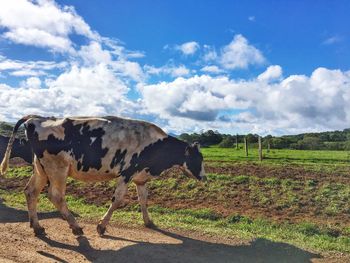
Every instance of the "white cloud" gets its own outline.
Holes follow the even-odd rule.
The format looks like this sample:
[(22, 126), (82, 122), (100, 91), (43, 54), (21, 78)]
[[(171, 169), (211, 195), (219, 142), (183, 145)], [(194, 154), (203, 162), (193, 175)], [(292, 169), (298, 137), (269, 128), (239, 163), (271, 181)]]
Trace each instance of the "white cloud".
[(200, 47), (198, 43), (194, 41), (190, 41), (192, 42), (187, 42), (180, 45), (177, 45), (175, 48), (180, 51), (185, 55), (193, 55)]
[(41, 88), (41, 82), (40, 78), (36, 77), (31, 77), (27, 79), (26, 80), (21, 82), (20, 86), (24, 87), (25, 88), (33, 89), (37, 89)]
[(205, 72), (210, 73), (216, 74), (223, 73), (223, 70), (218, 67), (219, 66), (214, 65), (210, 65), (208, 66), (203, 66), (205, 67), (201, 68), (201, 71)]
[(267, 82), (280, 79), (282, 76), (282, 68), (278, 65), (271, 65), (273, 66), (269, 66), (263, 73), (258, 76), (258, 80), (263, 81), (267, 81)]
[(0, 55), (0, 70), (3, 73), (7, 72), (9, 74), (15, 76), (35, 76), (46, 75), (50, 71), (57, 69), (62, 69), (66, 68), (68, 63), (63, 61), (64, 62), (44, 61), (28, 61), (12, 60)]
[(156, 67), (148, 65), (145, 65), (144, 67), (145, 73), (151, 75), (158, 75), (162, 74), (169, 75), (173, 77), (187, 76), (188, 75), (191, 73), (191, 70), (186, 67), (187, 66), (181, 65), (177, 66), (169, 64), (168, 64), (161, 67)]
[(342, 38), (338, 36), (333, 36), (331, 37), (330, 37), (326, 39), (321, 43), (325, 45), (330, 45), (335, 44), (341, 42)]
[(64, 6), (62, 8), (53, 1), (47, 0), (30, 1), (26, 0), (13, 0), (9, 1), (5, 1), (1, 4), (0, 15), (0, 26), (6, 30), (1, 36), (19, 44), (31, 45), (39, 47), (49, 48), (51, 51), (60, 52), (72, 52), (73, 48), (69, 35), (74, 34), (82, 35), (90, 39), (98, 39), (99, 35), (92, 31), (89, 26), (75, 11), (73, 7)]
[(235, 35), (231, 43), (226, 46), (221, 50), (221, 54), (219, 62), (225, 69), (229, 69), (231, 70), (241, 68), (246, 69), (250, 65), (257, 65), (262, 64), (266, 61), (264, 57), (260, 50), (249, 44), (248, 40), (244, 37), (241, 34)]
[(204, 45), (203, 47), (204, 49), (204, 53), (203, 60), (206, 62), (212, 61), (216, 61), (218, 57), (217, 53), (214, 47), (212, 47), (208, 45)]
[(255, 16), (249, 16), (248, 19), (249, 21), (254, 22), (255, 22), (255, 18), (256, 20)]
[(73, 66), (71, 70), (62, 74), (56, 79), (47, 82), (46, 88), (40, 88), (41, 82), (35, 78), (30, 78), (23, 82), (21, 87), (15, 88), (5, 85), (0, 85), (0, 110), (7, 120), (14, 120), (26, 114), (38, 114), (46, 116), (93, 115), (97, 116), (106, 115), (129, 115), (135, 111), (135, 105), (126, 98), (128, 87), (119, 79), (113, 73), (106, 65), (101, 64), (88, 68), (80, 68)]
[[(232, 80), (226, 77), (195, 76), (187, 79), (179, 78), (171, 82), (163, 82), (153, 85), (145, 85), (139, 88), (143, 98), (142, 102), (148, 114), (155, 114), (168, 123), (168, 129), (173, 129), (178, 132), (196, 130), (200, 128), (217, 127), (221, 130), (237, 129), (245, 132), (272, 133), (294, 133), (298, 132), (341, 129), (345, 129), (350, 121), (350, 71), (346, 72), (321, 68), (316, 69), (310, 76), (298, 75), (292, 75), (282, 79), (278, 67), (274, 66), (265, 71), (265, 76), (248, 81), (240, 80)], [(271, 83), (265, 80), (277, 80)], [(227, 116), (222, 117), (225, 111)]]

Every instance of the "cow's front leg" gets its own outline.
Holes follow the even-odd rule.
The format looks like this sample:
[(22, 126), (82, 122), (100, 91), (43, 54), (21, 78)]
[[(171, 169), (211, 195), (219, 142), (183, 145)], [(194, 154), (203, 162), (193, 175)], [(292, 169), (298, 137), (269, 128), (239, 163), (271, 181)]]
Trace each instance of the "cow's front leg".
[(143, 218), (144, 222), (144, 225), (151, 228), (155, 226), (153, 222), (150, 220), (147, 207), (147, 203), (148, 191), (146, 187), (146, 184), (136, 184), (137, 188), (138, 197), (140, 205)]
[(97, 227), (97, 232), (101, 235), (103, 235), (106, 229), (107, 224), (108, 224), (113, 213), (117, 208), (121, 207), (124, 203), (124, 198), (127, 192), (127, 185), (125, 182), (123, 177), (119, 177), (116, 190), (115, 191), (112, 199), (112, 203), (107, 211), (100, 221)]

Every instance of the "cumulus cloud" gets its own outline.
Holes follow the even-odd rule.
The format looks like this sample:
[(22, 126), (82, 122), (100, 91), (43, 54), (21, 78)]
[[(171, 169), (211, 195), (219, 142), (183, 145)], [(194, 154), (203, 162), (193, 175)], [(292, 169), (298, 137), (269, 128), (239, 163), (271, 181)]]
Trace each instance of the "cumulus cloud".
[[(21, 81), (15, 87), (0, 83), (0, 110), (5, 120), (13, 120), (26, 114), (34, 114), (62, 116), (69, 115), (119, 115), (130, 116), (135, 110), (135, 104), (126, 96), (130, 90), (129, 85), (144, 80), (144, 73), (142, 67), (136, 62), (129, 59), (145, 56), (142, 52), (127, 50), (118, 40), (102, 37), (96, 32), (92, 31), (89, 26), (75, 11), (73, 7), (60, 6), (53, 1), (45, 0), (31, 1), (21, 0), (7, 1), (0, 10), (0, 25), (4, 31), (2, 37), (8, 39), (17, 44), (22, 44), (47, 49), (54, 52), (60, 52), (59, 58), (62, 62), (50, 61), (27, 61), (13, 60), (0, 55), (0, 70), (2, 74), (19, 77), (30, 77)], [(87, 38), (83, 45), (73, 43), (71, 37), (74, 33)]]
[(29, 78), (24, 81), (22, 81), (20, 86), (21, 86), (25, 88), (33, 89), (37, 89), (41, 88), (41, 82), (40, 78), (36, 77), (31, 77)]
[(269, 66), (263, 73), (258, 76), (258, 80), (263, 81), (267, 81), (267, 82), (280, 79), (282, 76), (282, 68), (278, 65), (271, 65), (273, 66)]
[(205, 66), (201, 68), (201, 71), (205, 72), (210, 73), (216, 74), (223, 73), (223, 70), (218, 67), (219, 66), (213, 65), (207, 65), (209, 66)]
[(57, 52), (73, 52), (72, 42), (69, 37), (72, 33), (84, 36), (90, 39), (97, 39), (98, 35), (90, 29), (89, 25), (76, 13), (73, 7), (65, 6), (61, 7), (53, 1), (47, 0), (30, 1), (28, 0), (14, 0), (2, 2), (0, 12), (0, 26), (6, 30), (2, 35), (2, 37), (19, 44), (31, 45), (39, 47), (48, 48), (52, 51)]
[(261, 51), (249, 43), (247, 39), (241, 34), (237, 34), (229, 44), (222, 47), (218, 53), (214, 47), (209, 45), (203, 45), (203, 50), (202, 61), (206, 63), (216, 64), (216, 66), (219, 66), (226, 70), (246, 69), (252, 65), (260, 65), (265, 64), (266, 60)]
[(261, 51), (249, 44), (248, 40), (243, 36), (237, 33), (234, 37), (230, 44), (224, 47), (221, 51), (220, 64), (226, 69), (234, 69), (241, 68), (246, 69), (249, 65), (262, 64), (266, 61)]
[(185, 55), (193, 55), (200, 47), (198, 43), (194, 41), (190, 41), (192, 42), (187, 42), (180, 45), (177, 45), (175, 48), (180, 51)]
[[(190, 130), (196, 127), (221, 126), (221, 130), (227, 127), (244, 129), (246, 131), (257, 131), (261, 133), (274, 133), (282, 131), (296, 132), (346, 128), (350, 120), (350, 72), (343, 72), (339, 70), (331, 70), (324, 68), (318, 68), (310, 76), (298, 75), (292, 75), (281, 79), (281, 70), (273, 65), (257, 78), (252, 80), (232, 80), (227, 77), (195, 76), (187, 79), (179, 78), (171, 82), (164, 82), (154, 85), (147, 85), (140, 87), (144, 106), (150, 114), (155, 114), (168, 121), (169, 127), (176, 128), (175, 124), (186, 123), (187, 127), (185, 130)], [(221, 118), (224, 111), (239, 111), (239, 113), (232, 114), (225, 118)], [(277, 80), (271, 83), (267, 81), (272, 79)]]
[(75, 66), (69, 71), (62, 74), (56, 79), (47, 82), (45, 88), (39, 88), (40, 82), (35, 78), (31, 78), (22, 83), (21, 87), (15, 89), (7, 85), (0, 85), (0, 110), (7, 120), (13, 120), (27, 114), (38, 114), (46, 116), (55, 115), (55, 116), (84, 115), (96, 115), (98, 116), (111, 114), (120, 115), (129, 115), (135, 108), (134, 104), (126, 98), (128, 87), (120, 80), (114, 74), (106, 65), (100, 64), (94, 67), (80, 68)]

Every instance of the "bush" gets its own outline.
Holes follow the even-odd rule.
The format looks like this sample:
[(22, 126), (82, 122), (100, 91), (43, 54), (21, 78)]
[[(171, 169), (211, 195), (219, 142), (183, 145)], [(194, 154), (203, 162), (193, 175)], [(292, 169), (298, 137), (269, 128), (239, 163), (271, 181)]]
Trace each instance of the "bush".
[(222, 148), (231, 148), (235, 146), (235, 139), (232, 137), (227, 137), (223, 139), (218, 146)]

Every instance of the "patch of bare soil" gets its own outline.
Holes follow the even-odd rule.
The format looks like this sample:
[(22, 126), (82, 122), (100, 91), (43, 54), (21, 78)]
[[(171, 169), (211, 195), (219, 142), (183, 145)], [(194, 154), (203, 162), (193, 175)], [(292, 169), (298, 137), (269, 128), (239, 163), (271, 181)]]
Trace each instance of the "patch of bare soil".
[[(164, 207), (179, 209), (184, 208), (192, 208), (196, 209), (209, 208), (215, 212), (223, 216), (228, 216), (234, 214), (240, 214), (253, 218), (262, 217), (277, 222), (285, 222), (296, 223), (307, 221), (326, 226), (331, 225), (338, 227), (350, 226), (350, 220), (349, 211), (345, 211), (332, 215), (328, 215), (324, 209), (327, 204), (323, 202), (315, 200), (315, 191), (305, 192), (303, 188), (294, 187), (291, 192), (298, 197), (298, 201), (289, 206), (281, 206), (278, 202), (279, 199), (286, 198), (285, 193), (276, 194), (275, 196), (267, 196), (267, 201), (263, 204), (259, 196), (254, 196), (253, 190), (246, 184), (234, 184), (227, 186), (220, 192), (214, 195), (208, 192), (205, 185), (196, 185), (201, 188), (195, 195), (190, 198), (180, 198), (171, 190), (159, 187), (149, 189), (149, 205), (160, 205)], [(272, 167), (250, 164), (239, 164), (231, 166), (217, 167), (207, 165), (206, 171), (210, 173), (224, 174), (228, 176), (237, 176), (242, 175), (255, 176), (261, 178), (271, 178), (290, 179), (301, 182), (308, 180), (313, 180), (318, 187), (331, 182), (350, 184), (350, 174), (342, 173), (331, 173), (310, 171), (301, 167), (289, 166), (278, 166)], [(108, 206), (115, 189), (107, 182), (96, 185), (91, 183), (77, 186), (73, 183), (67, 185), (67, 193), (79, 197), (83, 198), (89, 203)], [(28, 179), (24, 178), (8, 179), (0, 177), (0, 189), (4, 189), (18, 191), (23, 189)], [(178, 185), (184, 185), (188, 180), (179, 174), (182, 173), (176, 169), (172, 169), (162, 174), (162, 178), (176, 178)], [(135, 187), (131, 186), (126, 197), (126, 204), (132, 205), (138, 203)], [(258, 185), (257, 191), (264, 194), (270, 191), (270, 189), (265, 189), (266, 185)], [(334, 235), (341, 234), (335, 230)]]
[(190, 233), (177, 232), (169, 230), (152, 230), (144, 228), (129, 228), (113, 225), (108, 228), (107, 233), (104, 237), (99, 237), (95, 230), (96, 226), (86, 222), (79, 222), (84, 229), (85, 236), (76, 237), (72, 234), (66, 222), (54, 217), (58, 214), (50, 213), (40, 213), (41, 223), (46, 229), (47, 235), (43, 237), (35, 237), (27, 222), (26, 211), (9, 208), (0, 203), (0, 262), (7, 262), (119, 262), (156, 262), (219, 262), (344, 262), (349, 261), (349, 257), (341, 254), (325, 255), (316, 254), (285, 243), (272, 242), (265, 239), (250, 240), (222, 239)]

